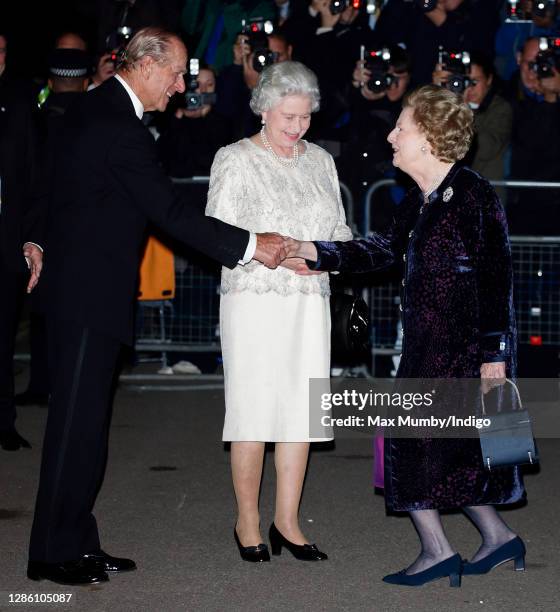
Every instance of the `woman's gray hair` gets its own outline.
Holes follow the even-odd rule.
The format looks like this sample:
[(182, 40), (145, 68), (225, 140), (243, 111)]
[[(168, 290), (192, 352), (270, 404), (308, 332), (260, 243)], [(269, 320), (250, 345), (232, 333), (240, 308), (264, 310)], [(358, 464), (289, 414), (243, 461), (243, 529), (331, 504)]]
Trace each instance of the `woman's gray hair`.
[(154, 27), (145, 27), (140, 30), (132, 37), (127, 46), (120, 59), (119, 69), (128, 70), (134, 69), (138, 61), (146, 56), (150, 56), (156, 63), (164, 63), (169, 61), (169, 56), (171, 45), (174, 40), (179, 40), (177, 35), (163, 29)]
[(250, 107), (255, 114), (260, 115), (276, 106), (285, 96), (294, 95), (308, 96), (311, 101), (311, 112), (319, 110), (320, 100), (320, 95), (317, 77), (314, 72), (301, 63), (293, 61), (286, 61), (273, 64), (263, 70), (253, 91), (250, 103)]

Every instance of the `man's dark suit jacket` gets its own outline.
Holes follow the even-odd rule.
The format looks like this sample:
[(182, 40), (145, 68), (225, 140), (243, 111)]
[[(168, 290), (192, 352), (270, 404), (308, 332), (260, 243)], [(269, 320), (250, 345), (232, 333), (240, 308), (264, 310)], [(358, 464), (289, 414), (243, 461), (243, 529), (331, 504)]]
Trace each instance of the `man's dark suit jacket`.
[(47, 285), (47, 311), (61, 320), (73, 321), (130, 344), (133, 339), (133, 312), (141, 250), (148, 220), (174, 237), (229, 267), (234, 267), (246, 250), (249, 236), (247, 232), (206, 216), (177, 197), (172, 184), (158, 164), (153, 138), (137, 117), (131, 99), (121, 84), (114, 77), (80, 99), (66, 111), (55, 162), (53, 193), (45, 259), (45, 281)]

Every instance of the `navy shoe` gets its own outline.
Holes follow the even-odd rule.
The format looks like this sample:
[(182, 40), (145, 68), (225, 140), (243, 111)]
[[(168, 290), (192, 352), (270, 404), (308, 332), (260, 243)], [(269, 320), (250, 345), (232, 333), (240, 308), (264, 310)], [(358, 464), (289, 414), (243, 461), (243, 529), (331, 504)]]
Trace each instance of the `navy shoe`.
[(413, 574), (406, 574), (406, 569), (399, 572), (385, 576), (382, 581), (392, 584), (408, 586), (421, 586), (431, 581), (445, 577), (449, 577), (450, 587), (461, 587), (462, 561), (459, 553), (455, 555), (420, 572)]
[(517, 571), (525, 571), (525, 557), (526, 551), (524, 543), (519, 536), (513, 539), (503, 545), (490, 554), (476, 562), (472, 563), (464, 560), (463, 570), (463, 574), (468, 575), (479, 575), (487, 573), (496, 567), (511, 560), (514, 560), (514, 569)]

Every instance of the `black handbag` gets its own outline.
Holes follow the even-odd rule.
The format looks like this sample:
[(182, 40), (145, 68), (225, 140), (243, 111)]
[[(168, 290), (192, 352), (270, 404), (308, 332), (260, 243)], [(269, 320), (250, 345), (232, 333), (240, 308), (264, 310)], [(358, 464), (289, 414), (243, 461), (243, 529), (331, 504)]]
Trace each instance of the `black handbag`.
[(518, 387), (511, 379), (505, 380), (513, 386), (518, 401), (519, 409), (509, 410), (490, 415), (486, 413), (484, 401), (484, 394), (481, 394), (482, 418), (489, 419), (490, 424), (479, 429), (482, 458), (484, 465), (487, 470), (503, 467), (538, 463), (538, 454), (532, 430), (530, 417), (528, 411), (523, 408)]
[(369, 314), (367, 305), (362, 297), (340, 292), (333, 292), (330, 298), (331, 320), (331, 353), (334, 360), (346, 362), (357, 362), (363, 359), (369, 347)]

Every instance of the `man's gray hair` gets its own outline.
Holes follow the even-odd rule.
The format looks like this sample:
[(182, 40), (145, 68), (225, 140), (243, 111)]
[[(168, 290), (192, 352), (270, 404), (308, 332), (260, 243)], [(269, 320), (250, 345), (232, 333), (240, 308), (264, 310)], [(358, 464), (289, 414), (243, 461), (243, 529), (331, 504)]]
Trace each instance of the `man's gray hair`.
[(130, 40), (122, 56), (119, 69), (128, 70), (134, 69), (138, 61), (144, 57), (149, 56), (158, 63), (166, 63), (169, 59), (169, 53), (173, 40), (180, 40), (176, 34), (156, 27), (145, 27), (138, 31)]
[(314, 72), (301, 63), (293, 61), (286, 61), (273, 64), (263, 70), (253, 91), (250, 103), (250, 107), (255, 114), (259, 115), (275, 107), (285, 96), (292, 95), (308, 96), (311, 101), (311, 112), (319, 110), (320, 100), (320, 95), (317, 77)]

